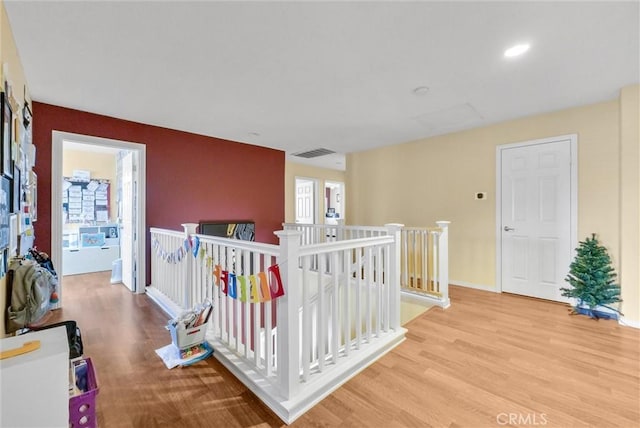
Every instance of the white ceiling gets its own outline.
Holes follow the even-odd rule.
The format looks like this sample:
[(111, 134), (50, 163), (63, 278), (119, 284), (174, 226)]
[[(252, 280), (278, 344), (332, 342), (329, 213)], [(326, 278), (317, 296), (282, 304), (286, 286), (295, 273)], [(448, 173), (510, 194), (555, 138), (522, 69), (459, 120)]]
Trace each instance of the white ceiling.
[[(140, 122), (284, 150), (287, 154), (324, 147), (340, 154), (404, 142), (531, 115), (615, 98), (622, 86), (639, 82), (639, 2), (626, 2), (232, 2), (4, 1), (33, 100)], [(504, 59), (503, 50), (521, 41), (532, 44), (529, 52), (519, 59)], [(345, 168), (341, 156), (316, 157), (315, 164), (336, 168)], [(413, 90), (421, 85), (430, 88), (426, 95), (414, 95)]]

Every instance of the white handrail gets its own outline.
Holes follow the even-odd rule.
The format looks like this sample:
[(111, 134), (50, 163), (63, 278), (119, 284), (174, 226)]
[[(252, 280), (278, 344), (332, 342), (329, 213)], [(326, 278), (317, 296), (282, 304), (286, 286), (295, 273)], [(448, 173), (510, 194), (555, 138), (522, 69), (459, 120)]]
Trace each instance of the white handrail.
[(391, 236), (383, 236), (379, 237), (375, 237), (354, 239), (343, 241), (331, 242), (307, 245), (300, 248), (300, 256), (304, 256), (312, 254), (325, 254), (333, 251), (354, 248), (354, 246), (365, 248), (385, 244), (390, 244), (394, 242), (394, 238)]
[(227, 246), (231, 246), (236, 249), (241, 250), (258, 251), (262, 253), (277, 256), (280, 250), (277, 245), (247, 241), (221, 237), (215, 237), (207, 235), (196, 234), (195, 236), (204, 242), (209, 242), (220, 245)]

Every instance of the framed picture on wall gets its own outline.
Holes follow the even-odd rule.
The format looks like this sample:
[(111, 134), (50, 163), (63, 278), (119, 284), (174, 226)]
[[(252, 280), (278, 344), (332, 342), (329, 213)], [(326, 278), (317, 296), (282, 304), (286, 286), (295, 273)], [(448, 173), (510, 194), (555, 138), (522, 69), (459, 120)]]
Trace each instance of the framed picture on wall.
[(1, 135), (1, 164), (2, 175), (12, 179), (13, 174), (12, 155), (12, 126), (13, 124), (11, 107), (6, 97), (5, 93), (0, 94), (1, 98), (2, 120), (0, 125), (1, 129), (0, 135)]
[(31, 170), (29, 176), (30, 174), (29, 180), (29, 184), (31, 191), (31, 218), (33, 222), (37, 221), (38, 204), (37, 203), (37, 189), (38, 191), (37, 182), (37, 174)]
[(10, 243), (9, 231), (10, 225), (10, 209), (11, 183), (9, 179), (5, 177), (0, 177), (0, 249), (4, 249), (8, 247)]
[(11, 213), (12, 212), (16, 213), (21, 211), (21, 203), (20, 205), (21, 197), (21, 172), (17, 164), (18, 163), (14, 163), (13, 176), (12, 201)]
[(18, 244), (18, 214), (10, 214), (9, 219), (9, 257), (13, 257), (17, 254)]

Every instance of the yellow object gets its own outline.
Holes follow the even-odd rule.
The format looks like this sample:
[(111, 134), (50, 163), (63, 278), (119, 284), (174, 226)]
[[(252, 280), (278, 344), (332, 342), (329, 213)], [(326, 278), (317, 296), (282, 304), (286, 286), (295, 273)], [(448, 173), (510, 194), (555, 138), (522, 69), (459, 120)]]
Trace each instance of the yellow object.
[(36, 340), (30, 341), (24, 343), (21, 347), (12, 349), (5, 351), (0, 352), (0, 360), (13, 357), (34, 351), (40, 348), (40, 340)]

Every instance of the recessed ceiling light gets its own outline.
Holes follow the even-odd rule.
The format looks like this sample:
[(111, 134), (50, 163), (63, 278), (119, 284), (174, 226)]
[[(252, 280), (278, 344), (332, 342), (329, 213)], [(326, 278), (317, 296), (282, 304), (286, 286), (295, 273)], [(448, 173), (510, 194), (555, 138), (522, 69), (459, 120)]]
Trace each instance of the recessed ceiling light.
[(519, 44), (514, 46), (513, 46), (506, 50), (505, 49), (504, 55), (505, 57), (510, 58), (519, 56), (523, 54), (527, 51), (529, 50), (530, 46), (529, 44)]
[(413, 90), (413, 94), (417, 96), (422, 96), (426, 95), (429, 91), (429, 88), (425, 86), (422, 86), (418, 87)]

